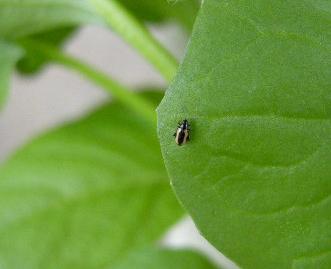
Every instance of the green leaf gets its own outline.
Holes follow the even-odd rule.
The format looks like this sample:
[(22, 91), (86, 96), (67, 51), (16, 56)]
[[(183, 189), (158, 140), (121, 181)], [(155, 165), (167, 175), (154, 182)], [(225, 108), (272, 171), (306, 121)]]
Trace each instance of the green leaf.
[(7, 39), (14, 40), (21, 39), (28, 36), (63, 27), (71, 27), (79, 25), (94, 24), (101, 24), (110, 27), (128, 43), (138, 50), (141, 54), (157, 68), (166, 80), (171, 80), (177, 68), (177, 61), (149, 32), (141, 22), (116, 0), (77, 0), (73, 1), (65, 0), (49, 0), (36, 2), (35, 0), (14, 0), (9, 2), (8, 0), (0, 0), (0, 37)]
[(199, 0), (183, 0), (179, 1), (159, 0), (142, 0), (138, 1), (134, 0), (121, 0), (120, 2), (127, 8), (136, 16), (141, 20), (146, 21), (155, 22), (159, 22), (171, 19), (173, 19), (179, 22), (189, 30), (191, 29), (200, 5)]
[(15, 65), (15, 63), (20, 56), (21, 54), (21, 50), (14, 46), (10, 44), (5, 42), (0, 39), (0, 109), (6, 98), (9, 86), (10, 77)]
[[(231, 1), (205, 0), (198, 17), (188, 51), (181, 67), (158, 110), (158, 129), (163, 155), (175, 190), (184, 207), (188, 210), (203, 235), (217, 248), (243, 268), (331, 268), (331, 103), (331, 20), (330, 5), (325, 1), (289, 1), (241, 0)], [(178, 121), (188, 118), (191, 125), (191, 141), (179, 148), (172, 137)]]
[[(160, 22), (172, 19), (176, 20), (189, 30), (191, 29), (197, 12), (199, 7), (199, 1), (195, 0), (188, 0), (172, 3), (165, 0), (150, 1), (150, 0), (139, 1), (127, 0), (121, 0), (120, 2), (136, 16), (142, 21), (155, 22)], [(74, 31), (75, 27), (68, 26), (66, 27), (58, 28), (39, 33), (30, 35), (29, 38), (35, 40), (40, 41), (43, 43), (60, 46), (67, 38), (69, 38)], [(39, 71), (48, 61), (39, 54), (29, 53), (17, 63), (17, 67), (20, 72), (24, 74), (31, 74)], [(15, 9), (16, 13), (17, 9)]]
[(130, 268), (139, 269), (170, 269), (216, 269), (217, 267), (212, 264), (204, 257), (198, 253), (192, 250), (177, 250), (154, 248), (148, 248), (141, 250), (137, 251), (130, 254), (128, 256), (123, 262), (116, 266), (109, 268), (116, 269), (132, 269)]
[[(31, 0), (0, 0), (0, 36), (11, 39), (30, 35), (69, 26), (73, 26), (91, 24), (103, 24), (104, 22), (95, 11), (94, 7), (90, 0), (45, 0), (41, 1)], [(142, 1), (126, 0), (120, 0), (138, 19), (150, 21), (160, 21), (170, 18), (174, 18), (190, 29), (195, 17), (197, 11), (199, 7), (198, 1), (192, 0), (181, 1), (178, 3), (170, 3), (166, 0), (160, 0), (154, 1), (146, 0)]]
[(73, 26), (92, 23), (100, 23), (101, 19), (98, 17), (89, 1), (90, 0), (45, 0), (41, 1), (31, 0), (0, 0), (0, 36), (3, 37), (12, 39), (30, 35), (68, 26)]
[[(53, 131), (35, 140), (21, 150), (0, 169), (0, 264), (3, 269), (72, 268), (87, 269), (101, 268), (118, 262), (130, 252), (156, 240), (182, 215), (182, 210), (171, 191), (154, 131), (149, 124), (119, 104), (113, 102), (84, 119)], [(155, 104), (160, 98), (160, 93), (148, 94)]]
[[(66, 39), (68, 39), (73, 33), (76, 27), (65, 27), (53, 30), (52, 30), (38, 34), (32, 35), (29, 38), (34, 40), (43, 44), (49, 44), (53, 46), (62, 46)], [(26, 74), (31, 74), (37, 72), (47, 63), (48, 63), (49, 59), (39, 53), (33, 53), (32, 51), (28, 51), (26, 55), (21, 59), (17, 62), (17, 68), (21, 73)]]

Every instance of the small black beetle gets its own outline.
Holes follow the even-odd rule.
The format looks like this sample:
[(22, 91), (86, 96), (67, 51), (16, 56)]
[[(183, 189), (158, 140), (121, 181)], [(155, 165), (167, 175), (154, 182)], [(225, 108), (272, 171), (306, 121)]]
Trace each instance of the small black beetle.
[(185, 118), (183, 121), (178, 123), (178, 127), (177, 130), (174, 135), (175, 137), (175, 141), (177, 145), (181, 146), (181, 145), (186, 143), (190, 138), (189, 134), (190, 128), (189, 128), (190, 126), (187, 120)]

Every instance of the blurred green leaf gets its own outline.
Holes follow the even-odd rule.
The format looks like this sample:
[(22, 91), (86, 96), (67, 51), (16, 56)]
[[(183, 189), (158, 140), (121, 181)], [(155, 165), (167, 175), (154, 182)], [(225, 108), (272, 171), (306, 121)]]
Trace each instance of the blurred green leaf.
[[(87, 268), (101, 268), (118, 262), (133, 250), (155, 241), (183, 214), (170, 188), (154, 130), (149, 124), (118, 103), (114, 103), (106, 106), (82, 120), (52, 131), (28, 144), (3, 165), (0, 171), (0, 264), (2, 269)], [(161, 93), (154, 93), (148, 95), (155, 104), (161, 99)]]
[(5, 42), (0, 39), (0, 109), (6, 98), (9, 86), (10, 77), (13, 70), (16, 62), (22, 53), (21, 50), (11, 44)]
[[(42, 44), (49, 44), (53, 46), (62, 46), (66, 39), (70, 37), (76, 28), (74, 27), (65, 27), (53, 30), (52, 30), (38, 34), (32, 35), (28, 38), (38, 41), (42, 42)], [(39, 71), (49, 60), (39, 53), (28, 52), (26, 55), (17, 62), (17, 68), (21, 73), (26, 74), (31, 74)]]
[[(73, 26), (91, 24), (104, 24), (103, 19), (98, 16), (89, 0), (46, 0), (42, 1), (28, 0), (0, 0), (0, 36), (12, 39), (30, 35), (69, 26)], [(178, 1), (174, 3), (163, 0), (152, 1), (150, 0), (137, 1), (131, 0), (121, 0), (120, 2), (130, 10), (138, 19), (150, 21), (158, 21), (172, 18), (180, 22), (188, 28), (190, 28), (194, 20), (197, 11), (199, 7), (199, 2), (195, 0)]]
[[(44, 43), (50, 43), (59, 46), (69, 37), (74, 28), (80, 25), (95, 24), (104, 24), (104, 22), (95, 11), (89, 0), (77, 0), (73, 1), (67, 0), (48, 0), (44, 1), (26, 0), (0, 0), (0, 37), (11, 40), (28, 36), (31, 39), (39, 40)], [(121, 3), (132, 12), (134, 16), (143, 21), (160, 22), (166, 20), (175, 20), (182, 24), (186, 29), (190, 30), (194, 21), (199, 5), (199, 0), (190, 0), (171, 2), (164, 0), (151, 1), (151, 0), (136, 1), (130, 0), (120, 0)], [(26, 74), (34, 73), (39, 70), (46, 61), (41, 55), (27, 53), (24, 58), (20, 60), (17, 66), (19, 71)]]
[(17, 38), (60, 28), (70, 26), (85, 25), (91, 23), (101, 23), (101, 19), (98, 17), (89, 1), (90, 0), (45, 0), (41, 1), (31, 0), (0, 0), (0, 36), (11, 39)]
[(210, 262), (205, 257), (198, 253), (192, 250), (182, 250), (180, 249), (176, 250), (156, 248), (148, 248), (146, 249), (130, 253), (124, 261), (118, 265), (110, 268), (115, 269), (157, 269), (211, 269), (216, 269), (217, 267)]
[[(85, 25), (91, 23), (102, 23), (100, 18), (94, 12), (88, 0), (46, 0), (42, 1), (28, 0), (0, 0), (0, 37), (9, 40), (13, 41), (17, 38), (21, 38), (27, 36), (46, 43), (52, 43), (52, 45), (60, 45), (69, 35), (74, 27), (80, 25)], [(47, 61), (42, 56), (35, 54), (28, 53), (19, 61), (17, 66), (19, 71), (26, 74), (30, 74), (35, 72)]]
[(174, 20), (178, 22), (184, 26), (187, 30), (191, 30), (194, 21), (198, 10), (200, 5), (200, 0), (182, 0), (178, 1), (170, 0), (142, 0), (138, 1), (134, 0), (119, 0), (124, 5), (138, 18), (143, 21), (158, 22), (170, 20)]
[[(331, 268), (331, 87), (331, 12), (327, 1), (289, 1), (241, 0), (231, 1), (205, 0), (196, 22), (192, 37), (184, 62), (158, 110), (159, 132), (164, 159), (178, 197), (189, 212), (203, 235), (217, 248), (243, 268), (261, 269), (312, 268)], [(173, 136), (177, 122), (187, 118), (191, 124), (191, 141), (180, 147), (176, 145)]]

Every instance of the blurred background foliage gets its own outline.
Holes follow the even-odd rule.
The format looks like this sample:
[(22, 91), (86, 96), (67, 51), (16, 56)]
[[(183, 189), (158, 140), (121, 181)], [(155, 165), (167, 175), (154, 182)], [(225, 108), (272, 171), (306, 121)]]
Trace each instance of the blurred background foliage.
[[(154, 125), (141, 117), (117, 101), (113, 101), (79, 120), (51, 130), (36, 138), (20, 149), (0, 166), (0, 268), (8, 269), (65, 268), (174, 268), (212, 269), (216, 267), (197, 252), (190, 250), (175, 250), (163, 249), (158, 242), (163, 235), (184, 213), (171, 190), (160, 152)], [(38, 2), (32, 0), (10, 1), (0, 0), (0, 102), (5, 102), (11, 75), (15, 66), (20, 73), (26, 75), (35, 74), (52, 61), (47, 55), (21, 46), (25, 39), (48, 46), (61, 48), (82, 25), (94, 23), (104, 26), (107, 24), (91, 8), (92, 1), (47, 0)], [(122, 0), (120, 8), (125, 8), (142, 24), (159, 24), (170, 21), (175, 22), (190, 33), (200, 2), (192, 0), (170, 2), (163, 0), (144, 1)], [(161, 91), (138, 94), (142, 98), (149, 100), (155, 109), (163, 95)]]

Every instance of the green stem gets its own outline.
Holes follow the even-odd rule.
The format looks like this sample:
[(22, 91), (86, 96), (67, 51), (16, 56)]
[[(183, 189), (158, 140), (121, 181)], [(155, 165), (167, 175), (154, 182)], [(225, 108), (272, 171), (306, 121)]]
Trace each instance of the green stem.
[(121, 35), (123, 39), (133, 46), (148, 60), (156, 67), (168, 82), (173, 78), (178, 66), (177, 60), (152, 36), (143, 24), (142, 24), (119, 3), (115, 0), (89, 0), (95, 8), (98, 14), (102, 16), (105, 20), (117, 33)]
[(19, 43), (27, 50), (32, 51), (42, 55), (55, 62), (63, 65), (70, 69), (80, 73), (86, 78), (87, 78), (110, 93), (120, 101), (131, 109), (135, 111), (150, 121), (156, 124), (156, 117), (155, 110), (152, 104), (142, 97), (132, 92), (117, 82), (112, 79), (107, 75), (97, 70), (75, 58), (63, 53), (56, 48), (46, 44), (37, 41), (25, 39)]

